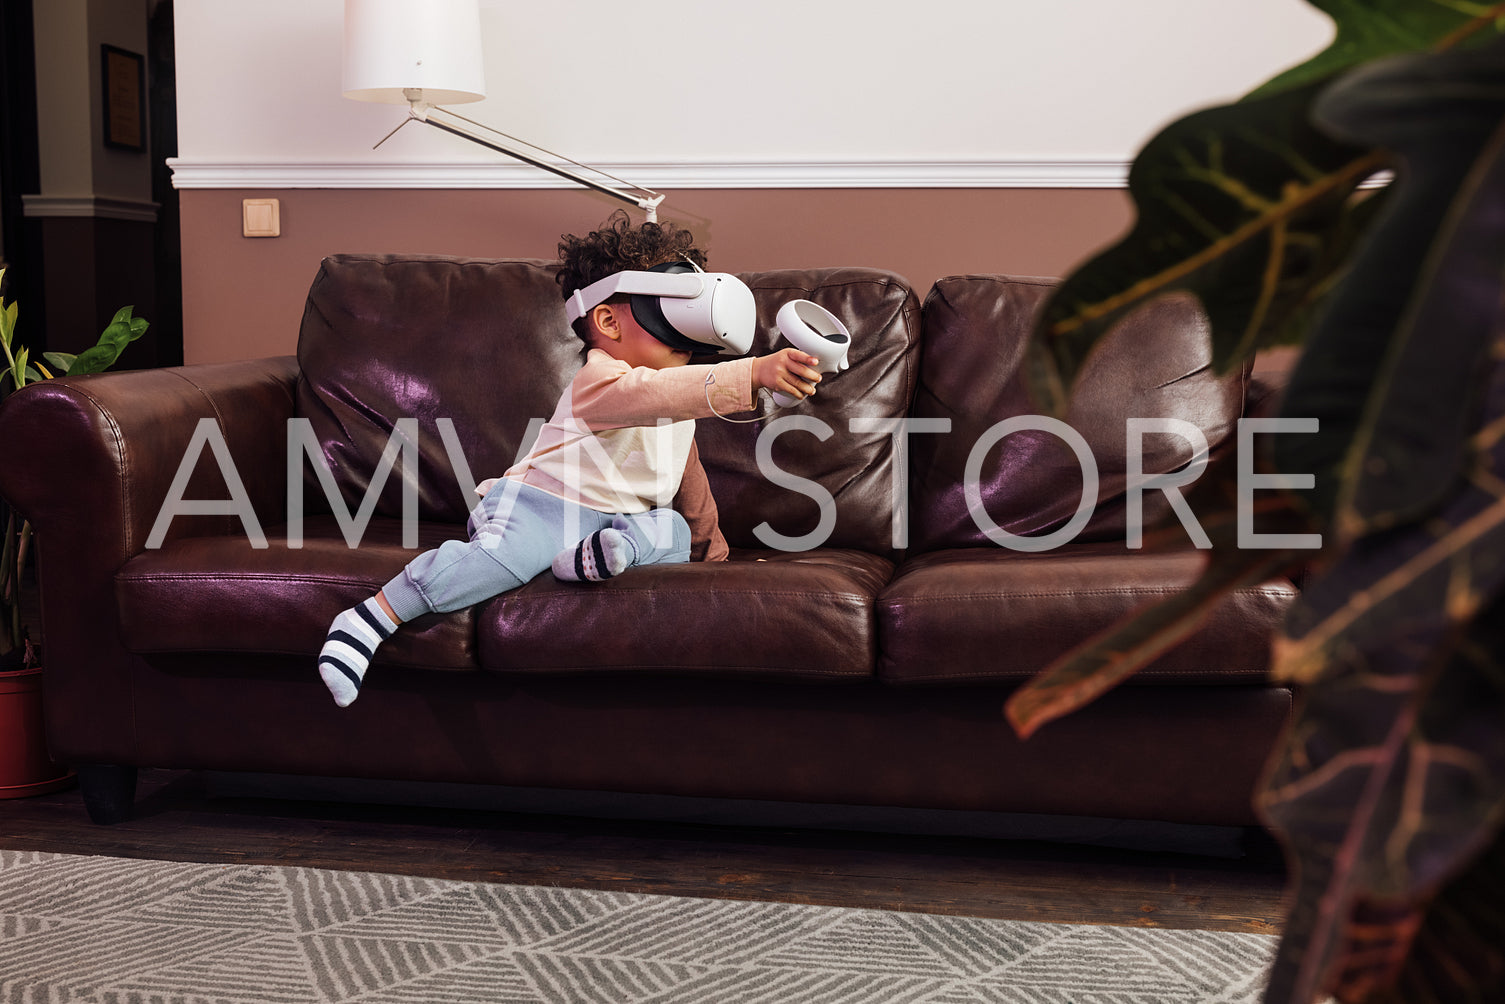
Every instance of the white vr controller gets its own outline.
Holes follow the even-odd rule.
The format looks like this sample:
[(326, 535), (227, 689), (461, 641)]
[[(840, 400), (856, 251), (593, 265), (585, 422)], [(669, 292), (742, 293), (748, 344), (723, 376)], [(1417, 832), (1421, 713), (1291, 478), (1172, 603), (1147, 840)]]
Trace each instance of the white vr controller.
[[(817, 358), (816, 369), (823, 374), (836, 373), (849, 367), (847, 355), (851, 342), (850, 333), (841, 320), (829, 311), (809, 300), (800, 299), (785, 303), (776, 314), (776, 324), (780, 332), (792, 346)], [(798, 403), (796, 398), (774, 391), (770, 396), (778, 406), (786, 408)]]

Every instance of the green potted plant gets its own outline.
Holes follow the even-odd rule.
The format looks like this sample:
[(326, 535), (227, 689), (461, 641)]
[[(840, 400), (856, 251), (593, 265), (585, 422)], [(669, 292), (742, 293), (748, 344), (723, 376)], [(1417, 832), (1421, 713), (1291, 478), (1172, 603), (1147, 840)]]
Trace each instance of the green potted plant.
[(1272, 648), (1272, 674), (1298, 688), (1296, 709), (1255, 801), (1288, 852), (1293, 896), (1265, 1000), (1305, 1004), (1332, 994), (1341, 1002), (1443, 1004), (1505, 999), (1505, 339), (1505, 4), (1396, 0), (1309, 0), (1337, 22), (1333, 46), (1232, 105), (1197, 112), (1166, 127), (1137, 156), (1129, 178), (1138, 218), (1130, 233), (1065, 279), (1039, 317), (1029, 364), (1040, 406), (1060, 414), (1087, 355), (1120, 318), (1158, 296), (1180, 290), (1200, 297), (1211, 322), (1215, 366), (1230, 370), (1271, 345), (1299, 346), (1278, 413), (1302, 429), (1259, 437), (1261, 474), (1314, 474), (1315, 485), (1255, 492), (1258, 532), (1321, 535), (1319, 549), (1240, 547), (1236, 465), (1209, 468), (1193, 492), (1193, 505), (1214, 544), (1202, 577), (1191, 589), (1082, 644), (1012, 696), (1005, 712), (1022, 735), (1088, 702), (1185, 637), (1228, 590), (1300, 568), (1306, 581)]
[[(5, 536), (0, 541), (0, 798), (42, 793), (66, 783), (70, 775), (47, 758), (42, 733), (39, 650), (31, 639), (20, 608), (32, 537), (30, 524), (0, 499), (0, 522)], [(0, 298), (0, 364), (0, 407), (10, 393), (28, 383), (57, 376), (100, 372), (113, 364), (128, 344), (142, 336), (149, 326), (147, 320), (133, 317), (133, 307), (122, 307), (106, 327), (96, 345), (77, 355), (48, 351), (40, 361), (31, 358), (30, 351), (15, 340), (19, 304)], [(8, 444), (9, 463), (23, 463), (27, 450), (45, 448), (45, 444)], [(0, 268), (0, 284), (6, 272)]]

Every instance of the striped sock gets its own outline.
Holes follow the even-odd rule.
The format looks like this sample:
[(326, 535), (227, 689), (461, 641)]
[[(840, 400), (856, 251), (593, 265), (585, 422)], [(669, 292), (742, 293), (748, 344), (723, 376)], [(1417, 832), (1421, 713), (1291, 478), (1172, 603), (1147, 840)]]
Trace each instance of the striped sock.
[(394, 632), (397, 626), (373, 597), (357, 606), (342, 612), (333, 621), (318, 660), (319, 673), (339, 707), (346, 707), (356, 699), (366, 671), (376, 648)]
[(591, 534), (574, 547), (560, 552), (551, 563), (555, 577), (567, 581), (601, 581), (616, 575), (635, 564), (638, 556), (635, 544), (629, 536), (614, 528), (608, 527)]

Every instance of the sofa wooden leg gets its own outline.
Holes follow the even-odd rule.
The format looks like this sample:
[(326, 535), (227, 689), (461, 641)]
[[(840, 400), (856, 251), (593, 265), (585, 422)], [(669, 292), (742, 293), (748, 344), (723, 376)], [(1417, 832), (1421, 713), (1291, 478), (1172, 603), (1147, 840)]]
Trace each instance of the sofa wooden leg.
[(94, 823), (104, 825), (126, 821), (132, 817), (137, 778), (137, 767), (106, 764), (75, 765), (81, 791), (89, 817)]

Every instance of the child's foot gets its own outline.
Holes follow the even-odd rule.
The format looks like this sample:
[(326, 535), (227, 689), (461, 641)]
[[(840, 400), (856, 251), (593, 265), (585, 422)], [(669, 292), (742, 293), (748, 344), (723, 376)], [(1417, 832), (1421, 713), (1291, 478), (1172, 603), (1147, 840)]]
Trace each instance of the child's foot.
[(346, 707), (357, 698), (366, 671), (376, 648), (396, 630), (397, 626), (373, 597), (355, 607), (342, 612), (333, 621), (318, 660), (319, 673), (339, 707)]
[(552, 571), (557, 578), (568, 581), (600, 581), (619, 574), (637, 562), (637, 549), (631, 538), (617, 529), (608, 527), (591, 534), (574, 547), (560, 552), (552, 562)]

